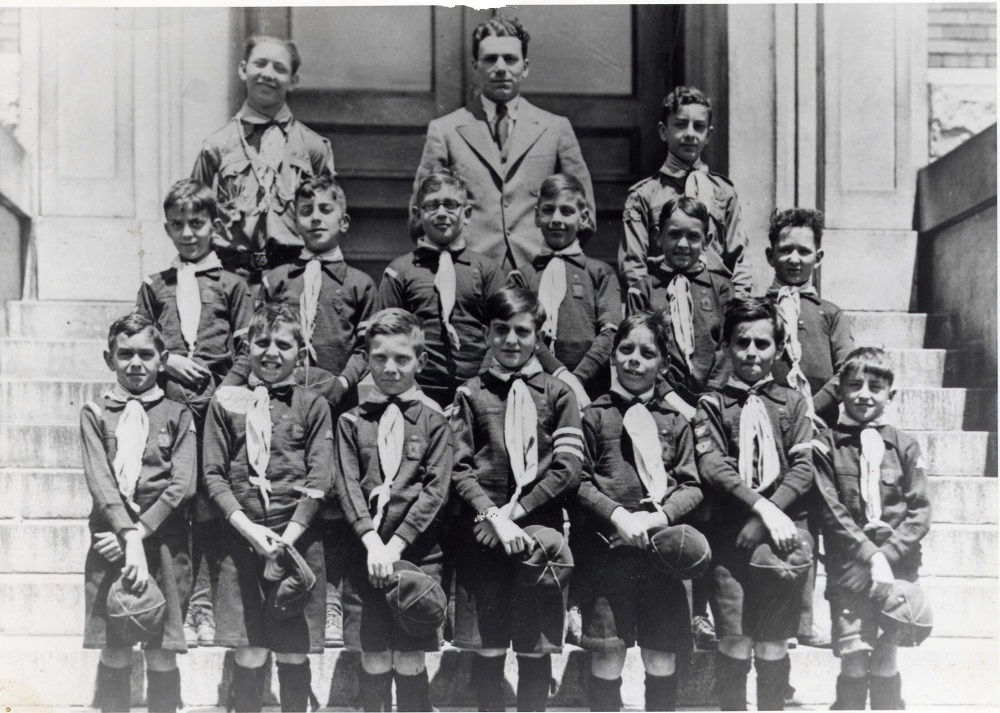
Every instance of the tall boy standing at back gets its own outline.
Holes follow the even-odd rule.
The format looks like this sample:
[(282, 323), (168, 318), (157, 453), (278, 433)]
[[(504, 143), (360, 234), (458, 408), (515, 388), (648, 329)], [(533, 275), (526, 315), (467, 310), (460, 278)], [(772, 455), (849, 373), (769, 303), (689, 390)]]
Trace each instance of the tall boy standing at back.
[(475, 199), (468, 231), (470, 247), (502, 264), (506, 271), (525, 265), (544, 247), (541, 233), (533, 220), (537, 188), (547, 176), (560, 172), (574, 175), (585, 187), (588, 205), (594, 207), (591, 179), (569, 120), (538, 108), (520, 96), (522, 83), (529, 73), (527, 54), (529, 35), (519, 21), (497, 16), (477, 26), (472, 36), (473, 68), (482, 92), (465, 107), (430, 122), (414, 185), (414, 197), (427, 174), (438, 168), (450, 168), (463, 177)]
[(727, 177), (711, 172), (700, 157), (709, 142), (713, 130), (711, 100), (697, 88), (680, 86), (664, 99), (658, 133), (668, 148), (666, 161), (656, 175), (640, 182), (630, 189), (623, 214), (624, 232), (618, 254), (619, 271), (629, 287), (648, 275), (649, 265), (661, 257), (655, 241), (655, 229), (664, 204), (683, 195), (696, 198), (709, 207), (710, 225), (705, 257), (709, 269), (730, 278), (737, 297), (750, 296), (752, 284), (747, 248), (748, 240), (741, 221), (739, 204), (735, 188)]

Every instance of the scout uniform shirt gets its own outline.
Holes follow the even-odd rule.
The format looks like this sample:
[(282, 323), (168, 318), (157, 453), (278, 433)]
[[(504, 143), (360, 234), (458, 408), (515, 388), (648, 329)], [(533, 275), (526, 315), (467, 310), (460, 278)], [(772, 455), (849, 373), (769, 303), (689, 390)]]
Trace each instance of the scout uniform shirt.
[(589, 258), (579, 248), (576, 252), (562, 251), (555, 253), (547, 250), (535, 258), (530, 265), (510, 274), (510, 282), (528, 289), (537, 295), (546, 268), (552, 260), (563, 260), (566, 268), (566, 290), (558, 309), (554, 344), (549, 337), (536, 353), (546, 372), (553, 373), (562, 367), (568, 368), (585, 386), (593, 388), (596, 381), (607, 375), (613, 347), (614, 335), (621, 320), (622, 308), (620, 290), (617, 277), (611, 267), (600, 261)]
[[(672, 328), (664, 330), (667, 337), (669, 362), (667, 379), (685, 401), (693, 406), (704, 391), (720, 389), (728, 377), (729, 368), (722, 344), (722, 332), (725, 308), (733, 296), (733, 288), (728, 280), (699, 264), (694, 270), (683, 274), (688, 278), (689, 284), (693, 346), (693, 353), (688, 358), (679, 344)], [(675, 274), (666, 263), (656, 266), (651, 274), (629, 288), (627, 295), (627, 315), (668, 307), (670, 299), (668, 291)]]
[(524, 381), (537, 415), (534, 443), (537, 449), (537, 477), (521, 491), (518, 501), (528, 514), (517, 523), (522, 527), (532, 524), (544, 525), (561, 531), (563, 524), (562, 504), (578, 487), (584, 454), (579, 408), (570, 386), (544, 373), (536, 360), (532, 359), (516, 374), (499, 376), (502, 370), (498, 367), (475, 377), (458, 388), (452, 420), (455, 465), (452, 478), (455, 492), (463, 506), (462, 527), (471, 528), (477, 515), (494, 506), (502, 507), (510, 501), (516, 492), (517, 485), (505, 439), (505, 418), (515, 381)]
[[(367, 362), (365, 354), (365, 326), (372, 313), (376, 289), (373, 281), (368, 275), (346, 264), (342, 258), (334, 261), (321, 260), (320, 288), (311, 338), (305, 333), (310, 362), (338, 377), (334, 391), (323, 390), (331, 402), (338, 402), (345, 391), (354, 388), (367, 372)], [(305, 286), (305, 274), (309, 260), (304, 253), (291, 264), (283, 265), (267, 272), (263, 278), (262, 299), (264, 303), (288, 301), (296, 305), (300, 304)]]
[[(741, 523), (756, 501), (765, 496), (795, 521), (805, 517), (804, 497), (813, 486), (812, 445), (812, 424), (807, 415), (807, 406), (803, 395), (777, 384), (769, 376), (751, 386), (732, 376), (720, 392), (702, 395), (693, 423), (698, 469), (702, 479), (716, 494), (711, 519), (721, 523), (731, 519)], [(762, 403), (771, 427), (777, 454), (777, 477), (769, 484), (760, 485), (765, 475), (755, 468), (752, 483), (747, 483), (740, 467), (741, 443), (741, 415), (751, 395), (756, 395)]]
[[(257, 264), (242, 264), (237, 266), (261, 269), (267, 265), (261, 253), (276, 246), (300, 247), (304, 244), (296, 232), (294, 202), (296, 190), (305, 179), (325, 173), (334, 174), (333, 154), (330, 142), (296, 120), (286, 103), (272, 119), (260, 114), (245, 103), (230, 122), (206, 139), (196, 160), (191, 177), (215, 190), (221, 218), (226, 227), (226, 234), (215, 243), (225, 261), (233, 252), (250, 256), (258, 252)], [(261, 147), (263, 136), (272, 125), (278, 127), (285, 139), (279, 150), (272, 157), (270, 149)]]
[(146, 277), (139, 290), (136, 303), (137, 310), (158, 324), (168, 350), (172, 353), (188, 356), (211, 371), (217, 382), (223, 382), (238, 362), (232, 383), (244, 382), (250, 371), (246, 355), (246, 335), (253, 312), (252, 299), (245, 281), (239, 276), (224, 270), (214, 253), (208, 253), (213, 260), (202, 259), (206, 269), (198, 269), (196, 276), (201, 306), (193, 352), (184, 336), (178, 303), (178, 270), (176, 266)]
[[(663, 206), (670, 201), (686, 194), (687, 180), (691, 170), (669, 155), (657, 174), (636, 184), (629, 189), (623, 215), (624, 233), (618, 252), (619, 269), (627, 285), (634, 285), (647, 276), (650, 268), (649, 262), (663, 259), (657, 236), (657, 228)], [(712, 188), (712, 196), (694, 195), (708, 208), (710, 216), (709, 233), (706, 237), (705, 257), (710, 270), (730, 277), (737, 296), (748, 297), (752, 286), (748, 251), (748, 239), (741, 221), (740, 207), (735, 189), (729, 179), (719, 174), (710, 172), (700, 159), (694, 170), (704, 174)]]
[[(385, 543), (395, 534), (407, 543), (407, 559), (411, 562), (434, 552), (440, 553), (434, 525), (448, 495), (452, 468), (452, 454), (449, 425), (437, 406), (413, 386), (409, 391), (397, 397), (387, 397), (380, 393), (339, 417), (336, 444), (337, 467), (334, 485), (346, 518), (359, 539), (373, 529)], [(394, 405), (398, 412), (389, 412)]]
[(461, 238), (448, 247), (454, 269), (454, 305), (447, 320), (457, 336), (460, 345), (456, 350), (446, 327), (441, 296), (437, 286), (441, 249), (425, 240), (413, 252), (396, 259), (386, 268), (377, 293), (373, 313), (392, 307), (402, 308), (417, 316), (423, 323), (427, 364), (417, 376), (417, 383), (436, 399), (450, 403), (458, 386), (474, 376), (481, 370), (488, 349), (483, 333), (485, 302), (504, 285), (500, 266), (490, 258), (467, 247)]
[(209, 407), (204, 438), (203, 478), (205, 492), (226, 520), (237, 510), (243, 510), (251, 521), (274, 528), (294, 520), (307, 528), (315, 518), (321, 501), (332, 485), (333, 441), (332, 424), (329, 406), (322, 396), (297, 385), (288, 383), (268, 387), (271, 428), (269, 455), (266, 466), (266, 478), (260, 478), (249, 462), (247, 442), (247, 418), (255, 398), (254, 388), (226, 386), (217, 391)]
[[(117, 386), (98, 402), (87, 402), (81, 412), (82, 457), (85, 477), (94, 502), (89, 521), (90, 532), (112, 532), (119, 534), (128, 529), (136, 529), (135, 521), (140, 520), (150, 531), (160, 534), (185, 532), (187, 526), (183, 505), (194, 495), (196, 479), (196, 435), (191, 412), (184, 406), (165, 399), (158, 386), (137, 398)], [(137, 401), (143, 409), (147, 435), (144, 444), (120, 442), (126, 433), (141, 433), (142, 429), (118, 428), (131, 401)], [(141, 464), (137, 472), (128, 473), (130, 466), (124, 463), (125, 473), (120, 467), (129, 457), (129, 450), (137, 459), (141, 452)]]
[[(873, 491), (866, 498), (862, 474), (862, 432), (865, 427), (842, 417), (840, 423), (819, 435), (813, 442), (813, 450), (817, 488), (822, 496), (824, 533), (828, 539), (829, 571), (837, 572), (852, 560), (867, 562), (877, 550), (883, 553), (897, 575), (915, 576), (921, 562), (921, 540), (930, 529), (931, 506), (928, 498), (924, 459), (915, 438), (889, 425), (869, 427), (881, 437), (884, 451), (873, 475), (878, 480), (869, 484), (877, 489), (877, 498)], [(885, 525), (873, 530), (872, 526), (879, 522)], [(871, 537), (865, 532), (866, 528), (874, 532)], [(871, 506), (877, 508), (869, 518)]]
[[(643, 397), (635, 397), (619, 387), (600, 397), (583, 411), (583, 428), (587, 457), (585, 461), (578, 499), (582, 507), (598, 519), (592, 527), (610, 540), (617, 532), (611, 522), (611, 515), (619, 506), (630, 512), (662, 509), (670, 525), (676, 524), (695, 509), (703, 498), (695, 460), (693, 436), (688, 420), (670, 406), (665, 397), (671, 389), (665, 382), (658, 382), (657, 386)], [(651, 495), (638, 471), (636, 445), (624, 422), (626, 414), (635, 403), (643, 403), (651, 415), (656, 428), (659, 456), (665, 468), (667, 477), (665, 493), (659, 503), (651, 503)]]

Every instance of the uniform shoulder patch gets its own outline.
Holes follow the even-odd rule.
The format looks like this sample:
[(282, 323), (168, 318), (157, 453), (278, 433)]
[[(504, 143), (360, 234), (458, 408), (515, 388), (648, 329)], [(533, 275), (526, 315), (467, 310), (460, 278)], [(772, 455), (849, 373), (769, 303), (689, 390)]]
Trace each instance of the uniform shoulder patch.
[(152, 286), (153, 284), (152, 275), (148, 275), (143, 278), (143, 283), (147, 285)]
[(384, 271), (385, 275), (393, 279), (398, 279), (398, 274), (396, 270), (391, 267), (386, 267)]
[(84, 405), (84, 409), (90, 410), (96, 416), (100, 417), (102, 413), (102, 409), (100, 405), (93, 401), (87, 401)]
[(218, 402), (226, 411), (236, 414), (246, 414), (253, 403), (254, 395), (252, 391), (245, 387), (237, 386), (223, 386), (216, 391), (215, 397)]
[(697, 442), (695, 448), (697, 453), (704, 454), (714, 449), (714, 445), (710, 440), (702, 440)]

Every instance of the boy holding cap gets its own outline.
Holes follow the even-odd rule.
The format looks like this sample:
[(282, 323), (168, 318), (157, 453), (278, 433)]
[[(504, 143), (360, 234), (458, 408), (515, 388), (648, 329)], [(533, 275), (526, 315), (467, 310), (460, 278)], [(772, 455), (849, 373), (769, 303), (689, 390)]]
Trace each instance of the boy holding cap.
[(391, 688), (395, 676), (398, 711), (431, 711), (424, 653), (440, 648), (436, 629), (417, 636), (393, 616), (387, 596), (390, 583), (397, 591), (393, 597), (408, 597), (394, 571), (409, 563), (439, 585), (441, 576), (441, 551), (438, 534), (438, 516), (449, 492), (452, 464), (450, 429), (438, 405), (420, 391), (414, 380), (427, 361), (421, 320), (402, 309), (392, 308), (379, 311), (370, 321), (366, 337), (367, 357), (375, 388), (361, 405), (341, 415), (337, 427), (335, 489), (347, 522), (356, 535), (347, 543), (343, 601), (345, 612), (345, 646), (361, 652), (360, 701), (364, 711), (392, 711)]

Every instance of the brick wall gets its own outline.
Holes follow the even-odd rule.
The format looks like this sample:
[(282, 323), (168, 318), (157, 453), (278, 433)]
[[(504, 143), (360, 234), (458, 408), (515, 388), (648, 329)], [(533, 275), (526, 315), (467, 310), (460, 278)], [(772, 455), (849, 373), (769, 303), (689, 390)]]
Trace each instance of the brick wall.
[(932, 68), (975, 68), (996, 67), (996, 29), (997, 17), (995, 3), (934, 3), (929, 5), (928, 66)]

